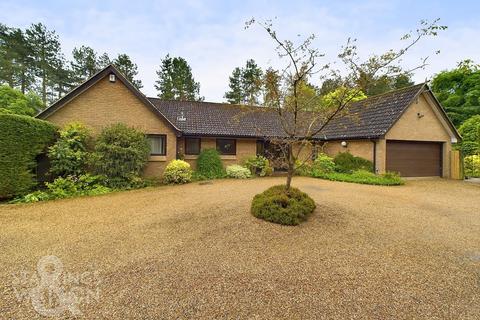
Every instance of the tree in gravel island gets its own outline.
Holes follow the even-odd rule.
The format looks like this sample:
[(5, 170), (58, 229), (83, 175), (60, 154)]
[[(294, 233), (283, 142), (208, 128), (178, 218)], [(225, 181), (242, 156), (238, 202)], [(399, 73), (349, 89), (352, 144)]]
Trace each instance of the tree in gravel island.
[(119, 54), (116, 59), (115, 58), (112, 62), (115, 66), (125, 77), (128, 80), (138, 89), (141, 89), (143, 86), (141, 80), (135, 79), (135, 78), (138, 74), (138, 68), (136, 64), (132, 62), (131, 58), (126, 54)]
[(158, 77), (155, 87), (158, 91), (158, 97), (164, 100), (198, 101), (203, 101), (203, 97), (200, 96), (200, 84), (194, 80), (191, 68), (185, 59), (181, 57), (171, 57), (167, 54), (163, 60), (162, 58), (160, 69), (156, 72)]
[[(260, 22), (253, 19), (246, 23), (246, 28), (257, 26), (264, 30), (276, 46), (276, 50), (279, 60), (285, 66), (277, 72), (278, 77), (266, 77), (263, 86), (268, 97), (264, 108), (253, 111), (244, 112), (273, 112), (278, 119), (278, 125), (283, 133), (280, 137), (270, 135), (261, 128), (256, 128), (264, 137), (276, 146), (287, 169), (286, 186), (287, 194), (290, 189), (293, 176), (297, 169), (305, 164), (311, 157), (311, 152), (305, 152), (313, 146), (312, 142), (329, 121), (336, 116), (348, 116), (348, 110), (352, 102), (365, 97), (362, 88), (368, 88), (370, 83), (385, 77), (391, 79), (408, 76), (415, 70), (425, 67), (428, 57), (424, 58), (416, 65), (406, 69), (400, 65), (402, 58), (422, 39), (435, 36), (447, 27), (438, 24), (438, 19), (431, 22), (422, 19), (419, 27), (413, 32), (409, 32), (401, 38), (402, 45), (397, 49), (391, 49), (380, 55), (372, 54), (365, 60), (361, 60), (357, 47), (356, 40), (348, 39), (338, 56), (338, 62), (319, 62), (325, 56), (317, 49), (313, 47), (315, 36), (311, 35), (298, 42), (282, 39), (274, 28), (271, 20)], [(342, 88), (327, 100), (317, 98), (317, 94), (312, 94), (312, 88), (307, 85), (314, 76), (324, 79), (336, 79), (336, 87)], [(318, 89), (313, 91), (317, 93)]]

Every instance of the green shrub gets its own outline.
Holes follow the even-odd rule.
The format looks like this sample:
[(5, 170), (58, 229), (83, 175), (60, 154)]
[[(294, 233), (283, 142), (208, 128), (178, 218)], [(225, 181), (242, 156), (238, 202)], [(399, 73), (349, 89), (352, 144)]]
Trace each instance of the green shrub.
[(92, 164), (96, 173), (102, 175), (106, 176), (106, 183), (108, 187), (119, 189), (128, 189), (143, 186), (144, 182), (140, 176), (142, 170), (148, 160), (150, 149), (149, 143), (144, 133), (133, 128), (129, 127), (124, 124), (118, 123), (105, 128), (103, 130), (97, 139), (94, 152), (92, 156)]
[(480, 177), (480, 155), (472, 155), (464, 158), (464, 165), (465, 175), (468, 177)]
[(189, 163), (182, 160), (172, 160), (166, 167), (163, 176), (164, 183), (169, 184), (182, 184), (190, 182), (192, 178), (192, 171)]
[(336, 155), (333, 160), (335, 164), (335, 170), (342, 173), (351, 173), (360, 170), (373, 171), (373, 163), (366, 159), (360, 157), (354, 156), (348, 152), (344, 152)]
[(272, 187), (261, 193), (256, 195), (252, 202), (251, 211), (254, 216), (261, 219), (275, 223), (286, 225), (297, 225), (306, 219), (314, 210), (316, 206), (314, 201), (306, 193), (302, 192), (296, 188), (291, 187), (288, 193), (284, 185), (278, 185)]
[(466, 120), (460, 127), (458, 131), (462, 137), (462, 141), (460, 143), (460, 149), (464, 156), (474, 155), (480, 153), (480, 115), (476, 115)]
[(251, 177), (251, 173), (249, 169), (245, 167), (238, 165), (231, 165), (226, 168), (226, 173), (227, 177), (231, 178), (242, 179), (246, 179)]
[(363, 170), (359, 170), (352, 173), (345, 173), (337, 172), (325, 173), (317, 171), (313, 173), (313, 177), (334, 181), (349, 182), (354, 183), (376, 185), (387, 185), (385, 186), (402, 185), (404, 182), (397, 173), (389, 172), (382, 175), (377, 175), (369, 171)]
[(51, 166), (50, 171), (56, 176), (80, 175), (85, 174), (89, 158), (89, 153), (87, 149), (90, 138), (90, 130), (85, 126), (79, 123), (69, 123), (60, 132), (60, 136), (56, 143), (49, 148), (48, 154)]
[(257, 156), (249, 158), (245, 161), (245, 165), (251, 172), (254, 175), (261, 176), (259, 177), (269, 176), (273, 173), (273, 169), (270, 165), (270, 164), (269, 160), (265, 157), (260, 155), (257, 155)]
[(330, 173), (334, 171), (336, 167), (334, 160), (326, 154), (320, 153), (314, 161), (312, 167), (312, 171), (326, 173)]
[(94, 176), (87, 174), (76, 176), (59, 177), (50, 183), (46, 183), (46, 190), (42, 191), (36, 191), (14, 200), (13, 203), (26, 203), (74, 197), (76, 196), (95, 195), (103, 194), (111, 192), (112, 190), (104, 185), (105, 183), (105, 177), (99, 176)]
[(214, 149), (205, 149), (200, 152), (197, 161), (197, 169), (198, 175), (203, 177), (209, 179), (221, 178), (225, 176), (225, 171), (222, 164), (218, 151)]
[(56, 135), (57, 129), (52, 123), (26, 116), (7, 114), (0, 114), (0, 198), (8, 198), (28, 193), (36, 183), (34, 171), (36, 167), (36, 157), (46, 150), (49, 145), (53, 143)]
[(299, 176), (311, 176), (312, 172), (312, 166), (311, 164), (307, 162), (304, 162), (297, 160), (295, 162), (295, 174)]

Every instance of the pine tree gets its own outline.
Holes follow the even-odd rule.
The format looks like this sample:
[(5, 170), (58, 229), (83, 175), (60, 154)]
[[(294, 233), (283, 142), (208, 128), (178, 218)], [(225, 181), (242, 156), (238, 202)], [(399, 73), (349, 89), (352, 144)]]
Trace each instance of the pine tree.
[(155, 88), (159, 91), (158, 96), (159, 97), (165, 100), (201, 101), (204, 99), (200, 97), (199, 92), (200, 88), (200, 84), (194, 80), (191, 69), (186, 60), (181, 57), (175, 57), (173, 58), (168, 55), (162, 60), (161, 69), (156, 72), (159, 78), (156, 82)]
[(137, 76), (138, 72), (138, 68), (136, 64), (131, 61), (130, 57), (126, 54), (119, 54), (116, 59), (114, 59), (112, 63), (116, 66), (122, 74), (138, 89), (142, 88), (143, 86), (141, 80), (139, 80), (133, 79)]
[(72, 52), (73, 60), (71, 63), (72, 75), (74, 79), (76, 84), (80, 84), (80, 83), (94, 75), (98, 71), (97, 60), (97, 55), (95, 51), (90, 47), (82, 45), (80, 48), (74, 48)]
[(24, 32), (20, 29), (14, 28), (8, 28), (7, 26), (0, 24), (0, 82), (4, 82), (8, 84), (12, 87), (19, 88), (23, 94), (24, 93), (31, 88), (35, 80), (33, 72), (31, 71), (33, 62), (32, 53), (32, 48), (27, 40), (26, 40)]
[(112, 62), (109, 57), (107, 53), (103, 53), (102, 55), (97, 58), (97, 62), (96, 62), (98, 70), (100, 70), (106, 67), (112, 63)]
[(262, 81), (263, 73), (260, 67), (258, 67), (254, 60), (252, 59), (247, 61), (246, 66), (242, 73), (242, 87), (244, 94), (244, 103), (251, 105), (255, 105), (259, 104), (259, 98), (262, 88)]
[(243, 97), (242, 80), (242, 71), (240, 68), (236, 67), (229, 78), (229, 85), (230, 91), (226, 92), (224, 97), (225, 97), (230, 104), (239, 104), (243, 102)]
[(229, 79), (229, 85), (230, 91), (225, 93), (225, 97), (229, 103), (235, 104), (244, 103), (242, 104), (256, 105), (260, 103), (259, 99), (262, 91), (263, 81), (263, 71), (257, 65), (253, 59), (251, 59), (246, 62), (245, 68), (235, 68)]
[(56, 69), (60, 64), (58, 59), (61, 59), (61, 48), (58, 36), (54, 31), (49, 31), (41, 22), (36, 24), (32, 24), (26, 31), (27, 41), (31, 44), (34, 61), (34, 66), (33, 71), (40, 81), (40, 93), (43, 103), (46, 104), (48, 99), (49, 91), (55, 91), (49, 86), (53, 86), (53, 81), (55, 77)]

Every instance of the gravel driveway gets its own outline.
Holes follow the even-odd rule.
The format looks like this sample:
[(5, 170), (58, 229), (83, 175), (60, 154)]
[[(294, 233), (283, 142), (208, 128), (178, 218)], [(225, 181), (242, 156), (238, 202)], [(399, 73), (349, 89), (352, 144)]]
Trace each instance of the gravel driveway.
[[(77, 312), (87, 319), (167, 319), (174, 318), (275, 319), (480, 319), (480, 185), (445, 180), (411, 181), (400, 187), (381, 187), (332, 182), (307, 178), (294, 178), (294, 185), (309, 193), (319, 206), (307, 222), (297, 227), (279, 226), (255, 219), (248, 213), (252, 196), (270, 186), (283, 182), (283, 178), (265, 178), (245, 181), (224, 180), (205, 185), (194, 184), (146, 189), (87, 198), (81, 198), (28, 205), (0, 205), (0, 319), (40, 319), (38, 312), (54, 311), (65, 316)], [(65, 291), (57, 292), (59, 298), (70, 292), (81, 298), (72, 304), (38, 304), (38, 292), (29, 288), (45, 287), (49, 280), (40, 273), (40, 282), (32, 281), (40, 258), (53, 254), (64, 267), (63, 287)]]

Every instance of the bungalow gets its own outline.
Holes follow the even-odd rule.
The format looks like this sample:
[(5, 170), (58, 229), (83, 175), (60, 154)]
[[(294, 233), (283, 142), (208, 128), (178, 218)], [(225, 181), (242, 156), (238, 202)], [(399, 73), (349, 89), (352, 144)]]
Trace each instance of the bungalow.
[[(281, 136), (283, 131), (273, 112), (248, 112), (259, 108), (219, 103), (180, 101), (163, 101), (157, 98), (147, 98), (138, 90), (113, 66), (108, 66), (40, 113), (38, 117), (60, 125), (75, 121), (83, 122), (98, 132), (105, 126), (113, 123), (122, 122), (140, 129), (147, 133), (151, 143), (151, 156), (145, 170), (146, 176), (160, 176), (168, 161), (182, 157), (193, 166), (200, 151), (206, 148), (217, 148), (225, 165), (240, 163), (247, 158), (263, 152), (267, 143), (265, 136)], [(395, 171), (404, 176), (450, 176), (450, 157), (452, 145), (461, 138), (442, 108), (425, 83), (367, 98), (350, 106), (348, 115), (335, 116), (315, 139), (330, 156), (346, 151), (373, 161), (376, 172)]]

